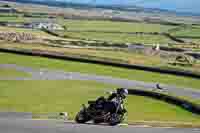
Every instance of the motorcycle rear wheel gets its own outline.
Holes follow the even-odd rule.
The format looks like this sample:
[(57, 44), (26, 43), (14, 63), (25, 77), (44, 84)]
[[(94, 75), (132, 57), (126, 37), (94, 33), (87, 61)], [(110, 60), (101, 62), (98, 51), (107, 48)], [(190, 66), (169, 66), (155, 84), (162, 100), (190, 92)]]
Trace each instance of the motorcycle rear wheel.
[(84, 110), (82, 110), (76, 115), (75, 120), (77, 123), (82, 123), (82, 124), (87, 122), (91, 120), (90, 119)]

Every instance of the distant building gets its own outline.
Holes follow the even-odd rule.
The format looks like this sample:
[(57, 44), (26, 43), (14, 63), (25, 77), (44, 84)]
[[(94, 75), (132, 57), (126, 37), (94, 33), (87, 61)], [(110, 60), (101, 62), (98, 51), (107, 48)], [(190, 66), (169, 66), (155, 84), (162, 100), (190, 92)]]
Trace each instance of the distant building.
[(26, 26), (29, 27), (30, 27), (34, 29), (42, 29), (45, 28), (43, 29), (54, 30), (65, 30), (63, 29), (65, 28), (60, 25), (55, 23), (43, 22), (38, 22), (40, 23), (36, 22), (34, 22), (29, 25)]
[(14, 23), (10, 22), (5, 24), (7, 25), (6, 26), (10, 27), (14, 27), (23, 28), (23, 24), (19, 23), (12, 22)]
[(24, 28), (37, 29), (44, 29), (42, 28), (49, 30), (65, 30), (65, 29), (64, 27), (60, 25), (55, 23), (45, 22), (35, 22), (27, 23), (11, 22), (0, 22), (0, 26), (16, 27), (20, 28)]

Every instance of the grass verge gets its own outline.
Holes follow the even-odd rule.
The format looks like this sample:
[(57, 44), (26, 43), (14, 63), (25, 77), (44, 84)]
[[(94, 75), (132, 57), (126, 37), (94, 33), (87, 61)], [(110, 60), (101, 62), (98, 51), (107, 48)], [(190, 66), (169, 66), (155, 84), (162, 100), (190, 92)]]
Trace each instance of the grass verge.
[(64, 32), (64, 35), (67, 36), (74, 38), (79, 38), (91, 40), (105, 41), (109, 42), (118, 43), (140, 43), (149, 45), (155, 44), (159, 44), (157, 43), (164, 45), (168, 44), (169, 42), (174, 43), (173, 41), (166, 37), (161, 35), (132, 35), (123, 33), (119, 34), (113, 33), (103, 33), (96, 31), (98, 32)]
[(18, 71), (14, 69), (6, 68), (0, 68), (0, 78), (7, 78), (22, 77), (26, 77), (31, 76), (29, 74), (24, 72)]
[(21, 22), (27, 22), (27, 20), (26, 19), (22, 17), (12, 16), (8, 16), (4, 15), (6, 16), (1, 16), (0, 18), (0, 22), (16, 22), (14, 23)]

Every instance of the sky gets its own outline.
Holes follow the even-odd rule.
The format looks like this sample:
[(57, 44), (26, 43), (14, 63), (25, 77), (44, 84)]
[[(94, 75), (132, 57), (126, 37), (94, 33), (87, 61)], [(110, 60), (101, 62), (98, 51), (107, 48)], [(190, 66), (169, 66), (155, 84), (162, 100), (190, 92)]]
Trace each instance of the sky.
[(114, 4), (121, 5), (133, 5), (140, 6), (148, 8), (156, 8), (163, 9), (180, 12), (185, 12), (196, 13), (200, 14), (200, 0), (31, 0), (34, 1), (54, 1), (71, 2), (78, 3), (101, 4), (110, 5)]

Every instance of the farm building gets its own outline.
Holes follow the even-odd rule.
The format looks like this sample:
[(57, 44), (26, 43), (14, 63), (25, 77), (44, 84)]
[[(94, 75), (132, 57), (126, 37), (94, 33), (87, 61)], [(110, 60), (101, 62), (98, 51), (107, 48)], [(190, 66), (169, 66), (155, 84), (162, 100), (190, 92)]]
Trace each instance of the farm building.
[(34, 29), (42, 29), (45, 28), (43, 29), (54, 30), (64, 30), (64, 28), (60, 25), (55, 23), (43, 22), (34, 22), (29, 25)]

